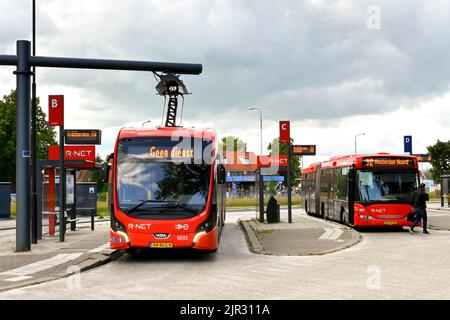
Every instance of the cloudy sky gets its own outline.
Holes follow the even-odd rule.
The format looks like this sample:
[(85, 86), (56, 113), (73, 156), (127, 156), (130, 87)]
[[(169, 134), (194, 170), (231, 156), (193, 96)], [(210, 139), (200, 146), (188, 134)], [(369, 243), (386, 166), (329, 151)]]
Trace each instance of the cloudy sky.
[[(384, 152), (403, 153), (403, 135), (413, 135), (413, 152), (425, 154), (427, 146), (437, 141), (450, 139), (448, 128), (450, 121), (450, 5), (448, 1), (399, 0), (395, 1), (257, 0), (188, 0), (182, 1), (106, 0), (98, 1), (76, 0), (37, 0), (37, 55), (202, 63), (202, 75), (182, 77), (192, 95), (186, 96), (183, 120), (185, 126), (214, 127), (221, 136), (236, 135), (248, 143), (249, 150), (259, 153), (259, 113), (247, 109), (255, 105), (263, 110), (263, 138), (265, 146), (278, 135), (278, 120), (291, 120), (291, 135), (297, 144), (317, 144), (317, 157), (305, 158), (305, 164), (339, 154), (354, 153), (355, 134), (366, 133), (358, 138), (358, 153)], [(46, 107), (48, 94), (65, 94), (66, 128), (98, 128), (103, 130), (103, 144), (97, 151), (104, 156), (111, 152), (119, 127), (140, 126), (144, 120), (151, 119), (154, 126), (161, 123), (163, 100), (155, 91), (156, 81), (151, 73), (116, 71), (95, 71), (60, 69), (38, 69), (38, 94)], [(31, 0), (0, 0), (0, 54), (14, 54), (16, 39), (31, 39)], [(12, 67), (1, 66), (0, 71), (0, 95), (7, 94), (15, 85)]]

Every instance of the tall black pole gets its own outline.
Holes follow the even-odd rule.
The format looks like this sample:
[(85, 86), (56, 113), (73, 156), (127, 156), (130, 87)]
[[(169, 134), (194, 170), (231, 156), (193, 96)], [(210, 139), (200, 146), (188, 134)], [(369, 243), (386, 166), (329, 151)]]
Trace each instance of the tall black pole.
[(292, 223), (292, 202), (291, 195), (292, 191), (291, 184), (291, 144), (289, 141), (288, 146), (288, 152), (287, 150), (288, 156), (288, 166), (287, 170), (288, 170), (287, 174), (288, 198), (288, 223)]
[(59, 143), (60, 147), (59, 162), (59, 206), (60, 210), (59, 217), (59, 241), (64, 243), (65, 239), (65, 220), (64, 216), (66, 195), (65, 189), (66, 181), (65, 177), (64, 156), (64, 125), (59, 126), (60, 141)]
[(259, 210), (260, 208), (259, 216), (259, 220), (262, 224), (264, 221), (264, 177), (261, 173), (261, 168), (259, 168), (258, 171), (258, 177), (259, 185), (258, 183), (259, 201)]
[[(36, 244), (38, 239), (37, 220), (37, 205), (36, 182), (36, 136), (37, 132), (36, 123), (36, 109), (37, 105), (36, 96), (36, 69), (34, 65), (32, 68), (33, 72), (32, 79), (32, 92), (31, 115), (31, 243)], [(35, 25), (36, 21), (35, 16), (35, 0), (33, 0), (32, 3), (32, 55), (35, 56), (36, 54), (36, 30)]]
[(16, 108), (17, 112), (16, 119), (16, 252), (28, 251), (31, 249), (30, 236), (30, 193), (31, 189), (30, 182), (30, 158), (31, 154), (30, 145), (30, 75), (30, 62), (31, 50), (29, 41), (19, 40), (17, 43), (17, 69), (15, 73), (17, 81), (16, 102)]

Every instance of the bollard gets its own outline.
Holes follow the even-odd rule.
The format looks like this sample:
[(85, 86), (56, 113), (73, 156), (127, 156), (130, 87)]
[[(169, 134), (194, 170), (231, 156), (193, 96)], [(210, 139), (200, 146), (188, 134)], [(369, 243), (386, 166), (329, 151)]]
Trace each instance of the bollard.
[(94, 228), (94, 218), (95, 210), (93, 209), (91, 209), (91, 229), (93, 232)]

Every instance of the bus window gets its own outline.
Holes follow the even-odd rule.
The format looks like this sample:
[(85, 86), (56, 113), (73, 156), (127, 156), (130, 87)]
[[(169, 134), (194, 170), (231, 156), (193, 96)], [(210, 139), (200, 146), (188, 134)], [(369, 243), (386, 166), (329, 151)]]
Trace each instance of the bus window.
[(388, 202), (390, 201), (411, 202), (413, 192), (417, 182), (417, 176), (415, 172), (403, 171), (404, 172), (388, 171), (359, 171), (357, 179), (357, 193), (359, 201), (368, 202), (375, 201)]

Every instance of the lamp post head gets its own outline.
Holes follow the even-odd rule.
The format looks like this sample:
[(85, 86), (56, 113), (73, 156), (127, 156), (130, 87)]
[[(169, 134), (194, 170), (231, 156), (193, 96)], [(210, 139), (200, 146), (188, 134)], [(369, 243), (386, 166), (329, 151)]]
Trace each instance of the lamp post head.
[(152, 121), (150, 120), (146, 120), (148, 121), (144, 121), (142, 124), (142, 128), (143, 128), (145, 123), (148, 123)]

